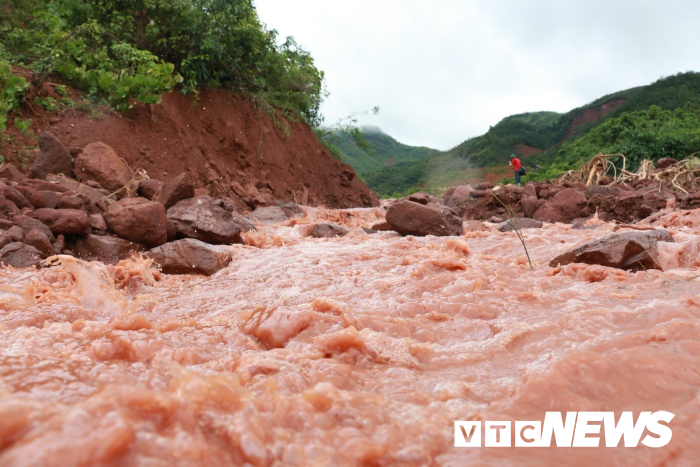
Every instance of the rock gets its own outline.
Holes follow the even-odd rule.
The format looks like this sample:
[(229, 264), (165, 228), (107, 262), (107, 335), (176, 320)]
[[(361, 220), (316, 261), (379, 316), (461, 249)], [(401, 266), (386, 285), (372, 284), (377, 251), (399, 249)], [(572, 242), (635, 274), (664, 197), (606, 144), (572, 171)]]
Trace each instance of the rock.
[(18, 242), (13, 242), (0, 249), (0, 263), (17, 268), (28, 268), (41, 265), (42, 259), (42, 254), (34, 247)]
[(612, 212), (616, 218), (625, 222), (633, 222), (640, 218), (639, 212), (639, 207), (643, 204), (644, 198), (643, 194), (632, 191), (621, 191), (617, 196), (614, 203)]
[(70, 209), (85, 210), (89, 203), (89, 198), (85, 195), (80, 193), (70, 192), (65, 192), (59, 199), (57, 206), (57, 208), (62, 209)]
[(531, 218), (516, 217), (516, 218), (507, 220), (500, 224), (498, 230), (502, 232), (510, 232), (514, 230), (513, 225), (519, 228), (517, 229), (540, 228), (543, 226), (543, 222)]
[(111, 147), (101, 142), (89, 144), (84, 148), (82, 153), (75, 159), (75, 165), (74, 170), (78, 181), (94, 180), (110, 192), (115, 192), (129, 184), (132, 178), (131, 171), (128, 166)]
[(371, 226), (371, 230), (376, 231), (392, 231), (393, 227), (387, 222), (381, 222), (374, 224)]
[[(63, 193), (64, 192), (70, 189), (56, 179), (56, 181), (50, 181), (34, 179), (26, 179), (21, 182), (18, 185), (31, 187), (40, 192), (46, 191)], [(65, 178), (61, 178), (60, 180), (65, 180)]]
[(15, 242), (18, 240), (13, 240), (8, 232), (4, 230), (0, 230), (0, 248), (2, 248), (7, 245), (11, 243)]
[[(270, 194), (263, 192), (259, 191), (257, 187), (252, 182), (248, 182), (242, 188), (244, 195), (239, 195), (249, 206), (259, 207), (268, 206), (274, 204), (274, 200)], [(233, 186), (235, 191), (238, 187)]]
[(278, 206), (260, 206), (245, 216), (256, 222), (266, 225), (272, 225), (288, 221), (290, 219), (284, 209)]
[(493, 183), (489, 182), (484, 182), (477, 184), (474, 188), (477, 190), (490, 190), (494, 188), (495, 186)]
[(410, 195), (407, 198), (407, 199), (414, 202), (425, 205), (429, 204), (431, 202), (431, 198), (430, 195), (424, 192), (417, 192)]
[(241, 232), (243, 230), (230, 211), (221, 206), (222, 201), (208, 196), (201, 196), (178, 202), (167, 211), (168, 221), (172, 223), (180, 236), (196, 239), (212, 244), (221, 244), (242, 243)]
[(38, 208), (46, 207), (44, 199), (40, 193), (40, 192), (33, 188), (33, 187), (21, 185), (17, 185), (14, 187), (35, 209)]
[(19, 209), (28, 208), (34, 208), (24, 196), (21, 192), (14, 188), (4, 183), (0, 182), (0, 195), (6, 199), (12, 201)]
[(304, 217), (306, 215), (302, 207), (297, 204), (289, 202), (276, 201), (277, 206), (279, 206), (285, 213), (288, 218), (300, 217)]
[(55, 253), (51, 242), (44, 232), (35, 229), (27, 233), (23, 239), (23, 243), (27, 245), (32, 246), (40, 252), (42, 259), (52, 255)]
[(50, 208), (54, 209), (58, 207), (58, 203), (61, 196), (61, 192), (45, 191), (40, 191), (38, 192), (42, 199), (43, 203), (41, 207)]
[(347, 235), (350, 231), (336, 224), (332, 223), (321, 223), (311, 226), (309, 231), (309, 235), (316, 238), (328, 238), (341, 237)]
[(90, 231), (88, 215), (85, 211), (73, 209), (60, 209), (43, 208), (33, 211), (29, 216), (38, 220), (47, 226), (54, 235), (63, 234), (86, 234)]
[(166, 274), (198, 274), (211, 275), (226, 267), (231, 262), (231, 254), (226, 247), (211, 245), (198, 240), (189, 238), (170, 242), (146, 252), (144, 256), (152, 259), (161, 269)]
[(99, 261), (108, 264), (116, 264), (121, 260), (128, 259), (135, 253), (142, 252), (146, 249), (143, 245), (113, 236), (100, 236), (90, 234), (75, 240), (71, 248), (75, 256), (86, 261)]
[(145, 198), (149, 200), (155, 200), (155, 196), (159, 196), (163, 188), (164, 182), (156, 179), (148, 179), (143, 181), (139, 184), (138, 191), (139, 196)]
[(606, 185), (591, 185), (587, 187), (587, 193), (589, 197), (597, 196), (601, 196), (603, 197), (617, 195), (620, 190), (618, 187)]
[(106, 211), (108, 201), (106, 200), (111, 193), (107, 190), (95, 188), (86, 184), (81, 183), (75, 180), (69, 179), (62, 176), (48, 176), (47, 179), (55, 182), (63, 188), (62, 193), (69, 191), (83, 195), (89, 200), (89, 208), (91, 211), (98, 208), (101, 211)]
[(638, 271), (644, 269), (661, 269), (658, 259), (657, 242), (673, 242), (671, 235), (664, 229), (647, 231), (637, 231), (620, 234), (614, 234), (586, 243), (559, 255), (550, 262), (551, 267), (573, 263), (579, 263), (594, 264), (633, 271)]
[(22, 242), (24, 238), (25, 234), (24, 230), (19, 226), (15, 225), (8, 229), (6, 233), (11, 242)]
[(165, 206), (166, 210), (180, 201), (193, 198), (195, 194), (195, 189), (194, 184), (189, 177), (186, 172), (184, 172), (172, 179), (165, 182), (163, 186), (159, 201)]
[(445, 193), (443, 198), (445, 205), (449, 205), (450, 201), (462, 198), (467, 200), (470, 196), (470, 193), (475, 189), (469, 185), (460, 185), (453, 187), (449, 188)]
[(582, 217), (581, 212), (587, 201), (586, 195), (579, 188), (566, 188), (557, 193), (537, 210), (532, 217), (537, 220), (554, 223), (557, 222), (567, 223), (572, 221), (577, 218)]
[(104, 216), (108, 229), (123, 238), (133, 242), (140, 243), (152, 247), (164, 244), (167, 240), (167, 224), (165, 207), (160, 203), (151, 201), (144, 198), (125, 198), (110, 205)]
[(0, 197), (0, 213), (9, 218), (13, 218), (21, 214), (19, 209), (16, 204), (9, 200)]
[(527, 183), (524, 188), (523, 193), (521, 199), (521, 204), (525, 217), (531, 218), (535, 213), (539, 207), (538, 199), (536, 189), (533, 183)]
[(64, 251), (65, 247), (65, 239), (64, 235), (61, 234), (57, 236), (56, 237), (55, 241), (53, 241), (52, 246), (54, 253), (59, 254)]
[(102, 231), (106, 231), (107, 227), (106, 222), (103, 215), (97, 213), (89, 215), (89, 224), (91, 228), (97, 230)]
[(5, 162), (0, 167), (0, 178), (4, 178), (10, 182), (14, 182), (16, 183), (20, 182), (26, 178), (17, 168), (14, 164)]
[(472, 190), (468, 195), (472, 198), (481, 198), (489, 196), (493, 196), (491, 190)]
[(42, 232), (52, 241), (54, 240), (54, 236), (48, 226), (39, 220), (23, 215), (14, 217), (13, 221), (17, 227), (21, 228), (25, 235), (32, 230), (39, 230)]
[(36, 179), (43, 179), (49, 174), (62, 174), (72, 178), (73, 174), (73, 159), (68, 150), (54, 135), (48, 132), (44, 132), (38, 137), (39, 152), (30, 169), (30, 177)]
[(400, 200), (389, 206), (386, 213), (386, 221), (391, 225), (392, 229), (403, 235), (423, 236), (428, 235), (443, 236), (462, 235), (462, 220), (453, 209), (446, 206), (432, 205), (424, 205), (407, 200)]
[(673, 158), (663, 158), (656, 161), (655, 167), (658, 169), (665, 169), (669, 167), (678, 163), (678, 160)]
[(243, 233), (244, 232), (252, 231), (256, 230), (255, 224), (249, 219), (243, 215), (235, 211), (231, 211), (232, 217), (235, 223), (237, 223)]

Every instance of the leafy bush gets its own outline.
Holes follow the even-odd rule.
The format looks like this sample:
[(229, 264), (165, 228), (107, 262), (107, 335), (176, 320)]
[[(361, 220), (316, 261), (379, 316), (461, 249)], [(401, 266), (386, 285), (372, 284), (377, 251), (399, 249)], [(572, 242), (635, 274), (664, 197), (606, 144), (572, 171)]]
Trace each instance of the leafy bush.
[(0, 58), (0, 131), (6, 131), (7, 125), (8, 114), (17, 108), (21, 105), (22, 99), (28, 90), (30, 85), (25, 79), (12, 73), (11, 66), (7, 60)]
[(643, 159), (654, 160), (666, 157), (683, 159), (693, 153), (700, 151), (700, 104), (688, 104), (673, 111), (665, 110), (658, 106), (651, 106), (648, 110), (622, 113), (619, 117), (609, 119), (586, 134), (560, 147), (555, 163), (561, 166), (577, 167), (582, 162), (587, 161), (600, 152), (607, 154), (625, 154), (627, 170), (636, 170)]
[(261, 24), (251, 0), (58, 0), (51, 2), (32, 0), (11, 0), (0, 11), (3, 15), (0, 36), (15, 63), (31, 67), (37, 75), (58, 74), (89, 93), (106, 97), (112, 105), (121, 110), (128, 109), (134, 99), (147, 103), (157, 103), (162, 94), (180, 85), (182, 92), (195, 92), (199, 86), (223, 87), (248, 93), (283, 110), (288, 116), (299, 116), (314, 126), (322, 120), (319, 109), (323, 96), (323, 73), (316, 69), (312, 57), (290, 38), (278, 46), (276, 31), (268, 31)]

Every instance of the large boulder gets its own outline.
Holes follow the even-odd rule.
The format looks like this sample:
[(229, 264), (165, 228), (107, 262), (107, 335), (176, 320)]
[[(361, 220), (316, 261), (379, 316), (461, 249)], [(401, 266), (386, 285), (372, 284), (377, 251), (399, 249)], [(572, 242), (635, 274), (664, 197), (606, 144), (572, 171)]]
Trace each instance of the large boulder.
[(43, 179), (49, 174), (62, 174), (72, 178), (73, 174), (73, 159), (68, 150), (54, 135), (48, 132), (44, 132), (38, 137), (39, 152), (30, 169), (30, 178)]
[(89, 234), (76, 240), (71, 247), (71, 249), (75, 256), (86, 261), (100, 261), (106, 264), (116, 264), (121, 260), (130, 258), (135, 253), (142, 252), (146, 249), (143, 245), (120, 238), (112, 236), (101, 236)]
[(144, 198), (151, 200), (156, 200), (156, 197), (159, 196), (163, 189), (164, 182), (156, 179), (147, 179), (140, 182), (138, 189), (138, 195)]
[(115, 192), (129, 184), (132, 178), (131, 171), (126, 163), (111, 147), (101, 142), (88, 144), (79, 156), (75, 159), (74, 169), (76, 177), (80, 181), (92, 180), (97, 182), (104, 188), (111, 192)]
[(180, 201), (192, 198), (195, 196), (195, 189), (194, 184), (185, 171), (176, 177), (165, 182), (160, 195), (159, 200), (165, 207), (167, 209), (173, 206)]
[(538, 199), (536, 189), (534, 184), (530, 183), (525, 185), (521, 199), (521, 205), (523, 210), (524, 216), (531, 219), (539, 207)]
[(170, 242), (146, 252), (144, 256), (153, 260), (165, 274), (198, 274), (211, 275), (226, 267), (231, 262), (231, 254), (226, 247), (211, 245), (195, 239), (188, 238)]
[(462, 220), (453, 209), (446, 206), (434, 205), (425, 205), (407, 200), (400, 200), (388, 207), (386, 214), (386, 220), (396, 232), (404, 235), (427, 236), (425, 235), (446, 236), (461, 235), (463, 225)]
[(17, 268), (28, 268), (41, 265), (42, 259), (42, 254), (35, 247), (18, 242), (14, 242), (4, 246), (0, 251), (0, 264), (7, 265)]
[(125, 198), (114, 203), (109, 206), (104, 216), (105, 221), (109, 230), (125, 239), (151, 247), (162, 245), (167, 241), (167, 223), (165, 207), (160, 203), (151, 201), (140, 198)]
[(272, 225), (288, 221), (290, 217), (285, 209), (279, 206), (260, 206), (253, 211), (245, 215), (251, 220), (265, 225)]
[(587, 200), (585, 193), (581, 190), (577, 188), (567, 188), (560, 191), (552, 198), (545, 203), (534, 213), (532, 217), (537, 220), (554, 223), (557, 222), (568, 223), (572, 222), (575, 218), (586, 217), (582, 213), (582, 209), (586, 206)]
[(652, 269), (661, 269), (658, 257), (657, 242), (674, 242), (668, 230), (659, 229), (647, 231), (637, 231), (620, 234), (613, 234), (586, 243), (563, 253), (554, 258), (550, 263), (551, 267), (573, 263), (579, 263), (594, 264), (633, 271)]
[(210, 244), (220, 244), (243, 243), (240, 235), (242, 228), (224, 202), (208, 196), (200, 196), (195, 198), (180, 201), (167, 210), (168, 221), (172, 223), (179, 235), (188, 238), (197, 239)]
[(88, 214), (84, 211), (75, 209), (61, 209), (41, 208), (32, 212), (30, 216), (35, 219), (46, 225), (54, 235), (63, 234), (87, 234), (90, 230)]

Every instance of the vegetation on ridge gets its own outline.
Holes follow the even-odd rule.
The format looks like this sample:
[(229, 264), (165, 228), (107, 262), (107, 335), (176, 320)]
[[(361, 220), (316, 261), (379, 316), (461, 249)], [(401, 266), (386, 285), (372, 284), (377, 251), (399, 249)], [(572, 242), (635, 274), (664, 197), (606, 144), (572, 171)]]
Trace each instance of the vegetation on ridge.
[[(499, 175), (507, 182), (513, 182), (512, 173), (507, 164), (509, 155), (516, 152), (529, 170), (524, 180), (539, 180), (555, 178), (589, 160), (599, 152), (625, 154), (627, 170), (635, 170), (642, 159), (654, 161), (664, 157), (683, 159), (700, 150), (700, 73), (687, 72), (661, 79), (650, 85), (637, 87), (604, 96), (586, 105), (563, 114), (552, 112), (537, 112), (514, 115), (505, 118), (489, 129), (484, 135), (472, 138), (445, 152), (423, 148), (425, 152), (422, 158), (386, 166), (377, 164), (402, 152), (400, 148), (392, 147), (380, 151), (370, 139), (370, 151), (355, 147), (341, 139), (340, 147), (343, 159), (353, 165), (370, 187), (382, 195), (400, 195), (421, 189), (437, 191), (450, 185), (484, 177), (488, 173), (492, 181)], [(542, 167), (536, 171), (530, 169), (535, 165)], [(623, 158), (618, 158), (616, 163), (621, 164)], [(373, 152), (381, 154), (380, 160)]]
[[(157, 103), (163, 93), (178, 87), (184, 92), (195, 92), (199, 86), (222, 87), (250, 94), (259, 101), (283, 110), (289, 116), (301, 118), (313, 126), (323, 121), (318, 109), (324, 96), (323, 73), (316, 68), (312, 57), (290, 38), (278, 46), (276, 31), (266, 29), (260, 21), (251, 0), (57, 0), (49, 2), (37, 0), (7, 0), (0, 8), (0, 69), (7, 69), (8, 64), (30, 68), (34, 73), (33, 81), (40, 82), (50, 75), (62, 78), (88, 94), (105, 98), (119, 111), (130, 108), (134, 99), (146, 103)], [(26, 85), (16, 86), (2, 75), (2, 89), (23, 89)], [(0, 113), (11, 111), (10, 99), (4, 95)]]

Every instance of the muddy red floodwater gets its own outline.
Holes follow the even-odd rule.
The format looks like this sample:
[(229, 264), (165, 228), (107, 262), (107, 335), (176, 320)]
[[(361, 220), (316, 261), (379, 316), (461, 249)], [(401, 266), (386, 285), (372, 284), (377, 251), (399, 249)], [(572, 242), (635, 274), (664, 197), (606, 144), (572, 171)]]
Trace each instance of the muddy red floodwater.
[[(232, 246), (233, 262), (213, 277), (160, 275), (143, 260), (127, 261), (115, 267), (60, 257), (61, 264), (42, 270), (0, 270), (0, 465), (381, 465), (693, 465), (700, 457), (700, 212), (670, 212), (654, 223), (671, 231), (676, 242), (660, 246), (664, 269), (633, 273), (597, 266), (576, 264), (554, 269), (547, 265), (556, 254), (579, 243), (611, 232), (613, 225), (592, 221), (589, 229), (575, 230), (560, 224), (523, 231), (535, 267), (532, 272), (515, 233), (499, 233), (492, 224), (459, 237), (401, 237), (392, 233), (365, 234), (361, 229), (337, 240), (305, 238), (306, 223), (330, 220), (352, 229), (370, 225), (382, 217), (381, 209), (330, 211), (309, 209), (308, 217), (247, 235), (247, 245)], [(453, 427), (455, 420), (543, 420), (546, 411), (588, 411), (639, 412), (664, 410), (673, 413), (671, 443), (661, 448), (454, 448)]]

